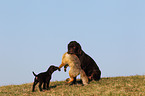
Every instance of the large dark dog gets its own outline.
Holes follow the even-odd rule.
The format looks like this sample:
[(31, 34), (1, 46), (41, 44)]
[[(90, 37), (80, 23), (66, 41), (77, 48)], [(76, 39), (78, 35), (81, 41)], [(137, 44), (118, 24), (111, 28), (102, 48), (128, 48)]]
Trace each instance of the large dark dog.
[(69, 54), (73, 54), (77, 55), (80, 60), (82, 69), (84, 70), (87, 76), (90, 81), (92, 80), (96, 80), (96, 81), (100, 79), (101, 77), (101, 72), (99, 68), (93, 59), (85, 53), (82, 49), (80, 44), (75, 41), (71, 41), (68, 45), (68, 52)]

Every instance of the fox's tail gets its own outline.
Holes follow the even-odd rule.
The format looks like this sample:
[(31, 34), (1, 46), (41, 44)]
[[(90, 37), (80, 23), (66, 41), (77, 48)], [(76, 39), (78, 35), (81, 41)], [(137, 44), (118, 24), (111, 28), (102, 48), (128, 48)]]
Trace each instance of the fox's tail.
[(80, 74), (81, 78), (84, 85), (87, 85), (88, 83), (88, 78), (83, 69), (82, 71), (81, 69)]

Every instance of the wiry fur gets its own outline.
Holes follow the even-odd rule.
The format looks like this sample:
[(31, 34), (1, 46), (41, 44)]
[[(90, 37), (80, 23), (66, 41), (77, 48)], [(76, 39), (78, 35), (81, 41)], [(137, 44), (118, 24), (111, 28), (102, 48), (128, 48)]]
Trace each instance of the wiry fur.
[(64, 69), (66, 72), (66, 67), (69, 66), (70, 68), (69, 72), (70, 80), (66, 83), (72, 83), (73, 82), (75, 77), (76, 77), (80, 74), (83, 84), (86, 85), (88, 84), (88, 79), (85, 73), (81, 68), (81, 64), (79, 59), (76, 55), (72, 54), (68, 54), (67, 52), (63, 54), (65, 55), (62, 56), (62, 62), (60, 66), (58, 67), (60, 68), (64, 66), (65, 69)]
[(49, 89), (49, 85), (51, 78), (52, 73), (57, 70), (61, 71), (60, 70), (58, 67), (51, 65), (53, 66), (50, 66), (46, 72), (39, 73), (37, 76), (34, 72), (32, 72), (35, 77), (33, 85), (33, 87), (32, 91), (34, 92), (35, 87), (38, 82), (39, 82), (39, 88), (41, 92), (42, 90), (42, 88), (41, 87), (43, 83), (43, 89), (46, 89), (46, 85), (47, 85), (47, 89)]

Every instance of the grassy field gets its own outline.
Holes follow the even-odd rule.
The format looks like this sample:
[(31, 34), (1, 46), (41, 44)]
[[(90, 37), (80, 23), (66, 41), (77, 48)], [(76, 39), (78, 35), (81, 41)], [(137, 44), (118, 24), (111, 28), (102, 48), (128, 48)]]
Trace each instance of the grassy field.
[(50, 85), (51, 89), (50, 90), (46, 90), (42, 92), (40, 92), (37, 85), (35, 89), (36, 89), (35, 92), (32, 92), (32, 83), (20, 85), (16, 85), (2, 86), (0, 88), (0, 96), (145, 96), (145, 75), (141, 76), (135, 75), (137, 76), (118, 77), (113, 77), (103, 78), (99, 81), (94, 81), (90, 82), (87, 86), (82, 86), (81, 84), (71, 85), (65, 85), (65, 81), (61, 81), (51, 82)]

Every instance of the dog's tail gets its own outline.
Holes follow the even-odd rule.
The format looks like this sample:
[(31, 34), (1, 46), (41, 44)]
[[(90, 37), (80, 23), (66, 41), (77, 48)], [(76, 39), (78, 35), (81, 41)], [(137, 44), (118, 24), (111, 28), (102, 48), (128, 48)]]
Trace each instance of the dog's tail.
[(34, 76), (38, 76), (33, 72), (32, 72)]

